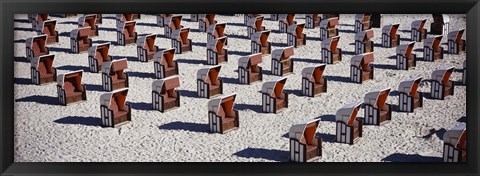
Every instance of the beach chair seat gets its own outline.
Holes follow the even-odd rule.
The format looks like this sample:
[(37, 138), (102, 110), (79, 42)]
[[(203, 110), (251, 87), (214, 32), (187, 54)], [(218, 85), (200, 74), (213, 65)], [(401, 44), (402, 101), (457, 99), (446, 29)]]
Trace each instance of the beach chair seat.
[(53, 67), (54, 59), (55, 55), (53, 54), (47, 54), (49, 55), (44, 55), (36, 57), (34, 57), (31, 61), (31, 78), (32, 84), (38, 85), (42, 85), (44, 84), (53, 82), (57, 80), (57, 71), (55, 67)]
[(433, 23), (431, 23), (431, 34), (440, 35), (448, 34), (449, 32), (449, 23), (450, 19), (448, 15), (444, 14), (432, 14), (433, 19)]
[(466, 162), (467, 160), (467, 149), (466, 145), (467, 139), (466, 123), (459, 123), (452, 128), (445, 132), (443, 136), (443, 162)]
[(221, 65), (216, 65), (218, 66), (214, 66), (206, 68), (199, 69), (197, 72), (197, 96), (209, 99), (210, 98), (218, 95), (223, 94), (223, 81), (219, 78), (219, 74), (221, 69)]
[(252, 34), (251, 40), (251, 54), (260, 53), (262, 53), (262, 55), (271, 53), (271, 46), (272, 46), (271, 42), (269, 42), (267, 41), (271, 31), (269, 30), (265, 30), (267, 31), (262, 31)]
[(334, 17), (332, 18), (324, 18), (320, 23), (320, 39), (321, 41), (325, 40), (329, 38), (338, 36), (338, 30), (337, 26), (339, 23), (339, 19), (338, 17)]
[(411, 40), (414, 41), (420, 42), (425, 39), (427, 38), (427, 29), (424, 28), (425, 22), (426, 24), (427, 19), (425, 19), (421, 20), (413, 21), (411, 24)]
[(224, 134), (239, 127), (239, 116), (238, 111), (234, 109), (236, 94), (231, 94), (224, 96), (218, 97), (209, 101), (208, 105), (209, 132), (218, 133)]
[(454, 31), (448, 33), (448, 53), (451, 54), (458, 54), (465, 51), (466, 49), (466, 42), (462, 37), (465, 31), (465, 29), (460, 29), (462, 30)]
[(342, 59), (342, 50), (339, 48), (337, 48), (340, 38), (339, 36), (335, 36), (335, 37), (328, 38), (322, 41), (321, 44), (322, 49), (321, 50), (322, 54), (321, 61), (322, 59), (322, 63), (333, 64), (340, 62)]
[(43, 34), (43, 35), (34, 36), (34, 37), (26, 39), (25, 45), (26, 51), (26, 55), (25, 55), (28, 61), (30, 61), (35, 57), (36, 57), (49, 54), (49, 49), (46, 47), (47, 35)]
[(432, 98), (437, 99), (444, 100), (446, 96), (453, 95), (454, 93), (454, 85), (453, 81), (449, 80), (450, 77), (453, 72), (454, 68), (455, 67), (445, 67), (439, 69), (432, 72), (432, 77), (431, 96)]
[(394, 24), (390, 25), (387, 25), (382, 28), (382, 47), (384, 47), (389, 48), (398, 46), (400, 43), (400, 35), (396, 33), (398, 29), (400, 24)]
[(291, 46), (286, 48), (278, 49), (272, 51), (272, 56), (271, 71), (272, 75), (282, 76), (284, 75), (293, 73), (293, 70), (294, 64), (290, 57), (294, 55), (294, 48), (295, 47)]
[(270, 81), (265, 82), (262, 86), (262, 108), (263, 112), (270, 113), (277, 113), (284, 109), (288, 107), (288, 95), (287, 93), (283, 91), (287, 78), (281, 78), (281, 79)]
[(322, 154), (322, 138), (315, 136), (318, 126), (320, 119), (313, 119), (311, 120), (307, 120), (303, 122), (293, 125), (290, 129), (288, 134), (290, 142), (290, 153), (289, 160), (293, 162), (307, 162), (315, 160), (321, 158)]
[(128, 92), (128, 88), (124, 88), (116, 90), (111, 92), (100, 95), (101, 122), (101, 126), (106, 127), (118, 127), (122, 125), (126, 124), (131, 121), (131, 106), (128, 104), (126, 104), (126, 99)]
[(312, 29), (316, 27), (320, 26), (321, 17), (317, 14), (306, 14), (305, 19), (306, 23), (305, 28)]
[(356, 142), (362, 137), (363, 129), (363, 120), (356, 117), (361, 106), (361, 102), (351, 103), (346, 105), (337, 111), (335, 115), (336, 121), (336, 137), (335, 141), (340, 143), (344, 143), (352, 145)]
[(444, 47), (441, 47), (441, 41), (443, 36), (439, 35), (436, 36), (432, 37), (431, 37), (424, 40), (424, 44), (423, 57), (424, 60), (433, 62), (437, 60), (445, 58), (443, 56)]
[(162, 113), (172, 109), (180, 106), (180, 95), (176, 88), (180, 87), (180, 80), (178, 76), (172, 76), (170, 77), (157, 80), (152, 83), (152, 105), (154, 110), (158, 110)]
[(374, 69), (370, 64), (374, 61), (374, 57), (373, 53), (365, 53), (363, 54), (357, 55), (353, 57), (352, 58), (350, 62), (351, 63), (350, 78), (351, 81), (356, 83), (360, 83), (360, 84), (364, 81), (373, 79), (374, 77)]

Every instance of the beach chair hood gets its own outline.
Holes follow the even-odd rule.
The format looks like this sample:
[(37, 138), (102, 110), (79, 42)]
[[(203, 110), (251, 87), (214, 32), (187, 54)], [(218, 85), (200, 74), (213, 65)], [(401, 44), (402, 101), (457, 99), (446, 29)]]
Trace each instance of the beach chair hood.
[(102, 68), (102, 73), (109, 74), (110, 74), (111, 71), (117, 71), (122, 70), (128, 68), (127, 62), (128, 64), (127, 58), (123, 58), (123, 59), (116, 60), (105, 62)]
[(267, 43), (268, 38), (271, 31), (269, 30), (265, 31), (260, 31), (253, 34), (251, 40), (257, 43), (258, 44), (266, 45)]
[(70, 78), (75, 77), (76, 85), (80, 85), (83, 84), (82, 76), (83, 74), (83, 70), (76, 70), (78, 71), (74, 71), (63, 74), (57, 76), (57, 85), (64, 89), (65, 78)]
[(153, 57), (155, 62), (158, 62), (164, 65), (166, 64), (171, 65), (173, 65), (173, 60), (175, 53), (175, 48), (169, 48), (171, 49), (167, 49), (156, 52)]
[(293, 46), (289, 46), (291, 47), (287, 47), (282, 49), (277, 49), (272, 51), (272, 59), (279, 60), (282, 58), (290, 57), (290, 56), (294, 55), (294, 48)]
[(154, 43), (156, 39), (157, 34), (147, 34), (149, 35), (142, 36), (138, 38), (136, 42), (137, 46), (142, 47), (142, 49), (145, 45), (146, 44), (150, 45), (150, 42), (146, 42), (149, 40), (152, 40), (151, 45), (154, 45)]
[(211, 66), (213, 67), (199, 69), (197, 72), (197, 79), (199, 79), (205, 82), (210, 82), (213, 84), (215, 84), (219, 76), (220, 71), (221, 69), (221, 65), (216, 65), (218, 66)]
[(409, 57), (412, 52), (415, 42), (410, 42), (406, 44), (404, 44), (397, 46), (396, 51), (396, 53), (406, 57)]
[[(292, 126), (291, 127), (289, 131), (289, 138), (298, 140), (301, 143), (306, 144), (306, 141), (308, 140), (312, 140), (315, 136), (316, 130), (318, 127), (320, 119), (312, 119), (296, 124)], [(306, 132), (307, 126), (309, 126), (311, 125), (315, 127), (316, 128), (309, 128)], [(306, 137), (311, 139), (306, 139), (305, 139)]]
[(374, 36), (374, 32), (373, 29), (368, 29), (368, 30), (357, 32), (355, 35), (355, 40), (358, 41), (365, 41), (370, 39)]
[(436, 35), (436, 36), (428, 38), (424, 40), (424, 46), (430, 48), (435, 48), (439, 46), (443, 36), (441, 35)]
[(311, 81), (318, 82), (320, 81), (323, 76), (323, 73), (326, 67), (326, 64), (319, 64), (319, 65), (312, 67), (307, 67), (302, 70), (302, 78), (306, 78)]
[(43, 47), (46, 45), (47, 35), (45, 34), (41, 34), (43, 35), (40, 35), (29, 38), (26, 39), (26, 47), (31, 48), (33, 48), (33, 45), (34, 41), (39, 42), (39, 44), (42, 48)]
[(420, 83), (422, 79), (422, 77), (418, 77), (416, 78), (411, 78), (407, 80), (400, 82), (399, 86), (398, 87), (398, 91), (401, 92), (408, 94), (409, 96), (413, 96), (417, 90)]
[(118, 109), (123, 109), (124, 105), (125, 106), (127, 94), (128, 94), (128, 88), (121, 88), (108, 93), (102, 94), (100, 97), (100, 104), (102, 105), (110, 108), (110, 104), (111, 104), (113, 98), (116, 98), (116, 101), (119, 107)]
[(209, 40), (211, 41), (207, 43), (207, 48), (213, 50), (217, 52), (221, 52), (223, 50), (227, 37), (225, 36), (221, 37), (220, 37), (215, 40)]
[(180, 87), (180, 80), (178, 76), (172, 76), (170, 77), (153, 81), (152, 84), (152, 91), (159, 92), (159, 93), (162, 92), (163, 89), (167, 90), (171, 90)]
[(433, 71), (431, 77), (432, 75), (432, 79), (442, 83), (446, 83), (449, 79), (449, 78), (452, 73), (454, 69), (454, 67), (452, 66), (450, 67), (444, 67), (440, 69)]
[(365, 65), (367, 65), (369, 63), (374, 61), (374, 56), (373, 52), (367, 52), (369, 53), (365, 53), (353, 56), (350, 61), (351, 65), (354, 65), (358, 67), (362, 66), (362, 60)]
[(89, 21), (86, 20), (91, 20), (92, 18), (95, 24), (97, 16), (96, 14), (95, 14), (87, 14), (81, 17), (79, 17), (78, 22), (79, 25), (85, 27), (84, 25)]
[[(356, 117), (358, 111), (362, 103), (360, 102), (354, 102), (356, 103), (351, 103), (346, 105), (337, 111), (335, 115), (336, 119), (336, 121), (340, 121), (345, 123), (349, 125), (351, 125)], [(356, 110), (357, 112), (355, 112)]]
[(109, 49), (111, 44), (110, 42), (107, 42), (105, 43), (94, 45), (88, 49), (88, 55), (92, 57), (95, 57), (96, 55), (97, 50), (98, 48), (107, 47), (105, 48)]
[(423, 19), (421, 20), (417, 20), (412, 22), (411, 25), (412, 28), (419, 30), (423, 29), (427, 19)]
[(324, 28), (324, 29), (332, 27), (334, 27), (339, 24), (339, 20), (338, 17), (335, 17), (326, 19), (320, 21), (320, 28)]
[(392, 36), (395, 35), (398, 29), (400, 24), (396, 23), (398, 24), (387, 25), (382, 28), (382, 33), (388, 34)]
[(455, 146), (459, 143), (461, 138), (462, 138), (462, 135), (466, 135), (466, 123), (460, 123), (455, 126), (447, 131), (443, 136), (443, 140), (444, 142)]
[(218, 97), (213, 99), (208, 102), (208, 110), (216, 113), (217, 114), (218, 114), (222, 107), (222, 104), (225, 104), (225, 107), (224, 112), (225, 110), (227, 115), (228, 114), (233, 111), (233, 108), (235, 104), (236, 94), (237, 93), (234, 93), (232, 94)]
[(262, 57), (261, 53), (255, 53), (257, 54), (253, 54), (246, 56), (240, 57), (238, 63), (239, 67), (246, 69), (252, 65), (256, 65), (262, 63)]
[(447, 36), (448, 40), (452, 40), (457, 41), (461, 40), (462, 37), (464, 32), (465, 32), (465, 29), (460, 29), (460, 30), (449, 32)]
[(371, 105), (375, 108), (383, 108), (384, 103), (385, 104), (388, 97), (389, 93), (391, 89), (389, 88), (383, 88), (385, 89), (381, 89), (370, 92), (365, 95), (364, 99), (364, 103), (367, 104)]
[(279, 97), (283, 91), (287, 79), (286, 77), (276, 80), (268, 81), (263, 84), (262, 87), (262, 93), (265, 93), (273, 97)]
[(52, 68), (54, 63), (55, 55), (56, 54), (48, 54), (46, 55), (38, 56), (33, 58), (31, 61), (31, 67), (38, 69), (40, 62), (44, 62), (47, 69)]

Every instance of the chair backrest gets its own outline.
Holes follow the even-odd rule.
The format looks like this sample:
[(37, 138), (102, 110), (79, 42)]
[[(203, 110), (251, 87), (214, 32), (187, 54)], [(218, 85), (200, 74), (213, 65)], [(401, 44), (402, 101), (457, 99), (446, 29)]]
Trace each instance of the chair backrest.
[(43, 22), (43, 26), (42, 33), (49, 35), (47, 36), (51, 36), (55, 35), (55, 32), (57, 20), (47, 20)]
[(225, 36), (224, 31), (225, 31), (226, 23), (219, 23), (215, 24), (214, 36), (215, 35), (217, 37), (221, 37)]
[(182, 42), (183, 43), (187, 43), (188, 41), (188, 36), (190, 28), (182, 28), (180, 34), (180, 38)]
[(172, 49), (163, 50), (162, 53), (163, 58), (162, 56), (162, 62), (160, 63), (165, 64), (168, 66), (173, 66), (173, 60), (175, 53), (175, 48), (170, 48)]
[(131, 37), (135, 35), (135, 31), (136, 21), (126, 21), (125, 24), (125, 28), (127, 33), (125, 33), (127, 36)]
[(45, 35), (39, 35), (41, 36), (37, 36), (33, 37), (32, 43), (33, 42), (32, 46), (31, 46), (33, 51), (35, 52), (33, 53), (37, 53), (46, 51), (46, 40), (47, 36)]

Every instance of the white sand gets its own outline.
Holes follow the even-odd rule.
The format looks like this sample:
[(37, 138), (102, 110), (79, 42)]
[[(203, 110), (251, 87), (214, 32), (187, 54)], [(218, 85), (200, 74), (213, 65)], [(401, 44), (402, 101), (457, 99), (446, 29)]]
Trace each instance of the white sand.
[[(318, 64), (321, 54), (318, 28), (303, 30), (307, 35), (307, 45), (296, 49), (294, 59), (294, 74), (288, 75), (285, 90), (290, 93), (289, 108), (278, 114), (261, 114), (261, 84), (237, 85), (237, 59), (250, 53), (250, 40), (246, 38), (247, 30), (243, 23), (243, 16), (216, 16), (216, 21), (229, 23), (226, 28), (230, 62), (222, 64), (221, 78), (224, 82), (224, 94), (237, 93), (236, 107), (240, 115), (240, 128), (223, 135), (208, 133), (207, 99), (196, 97), (196, 71), (206, 66), (206, 34), (192, 29), (188, 37), (194, 41), (193, 52), (174, 56), (179, 63), (181, 83), (181, 107), (166, 113), (151, 110), (151, 84), (153, 80), (153, 62), (145, 63), (138, 62), (136, 56), (136, 45), (113, 46), (109, 52), (115, 59), (129, 57), (130, 88), (127, 99), (132, 106), (132, 122), (118, 128), (100, 128), (99, 96), (105, 92), (101, 91), (101, 74), (88, 73), (88, 57), (86, 52), (79, 54), (70, 54), (69, 32), (76, 27), (78, 16), (66, 18), (50, 17), (58, 20), (57, 29), (60, 34), (60, 43), (48, 46), (51, 52), (56, 54), (55, 66), (60, 74), (79, 69), (85, 69), (83, 80), (87, 87), (88, 101), (64, 107), (57, 104), (56, 84), (38, 86), (30, 84), (30, 64), (25, 58), (25, 39), (37, 34), (30, 30), (31, 24), (26, 21), (28, 15), (15, 15), (15, 126), (15, 162), (100, 162), (223, 161), (288, 161), (289, 149), (288, 130), (292, 125), (307, 119), (322, 118), (317, 131), (324, 141), (322, 162), (360, 162), (401, 161), (407, 162), (424, 161), (441, 161), (443, 146), (441, 139), (445, 131), (457, 124), (460, 118), (466, 116), (466, 86), (456, 86), (454, 95), (442, 100), (424, 99), (424, 108), (418, 109), (412, 114), (392, 112), (392, 121), (384, 126), (364, 126), (363, 138), (354, 145), (335, 143), (335, 112), (344, 105), (356, 101), (362, 101), (366, 93), (378, 88), (390, 87), (395, 91), (399, 82), (413, 76), (421, 76), (425, 79), (430, 79), (431, 72), (441, 67), (450, 65), (460, 69), (466, 57), (465, 53), (458, 55), (445, 54), (444, 59), (436, 62), (417, 61), (417, 69), (406, 71), (395, 70), (395, 48), (383, 48), (378, 46), (381, 39), (381, 28), (375, 28), (375, 80), (358, 84), (349, 82), (350, 60), (354, 52), (354, 14), (342, 14), (340, 18), (340, 46), (343, 51), (343, 62), (333, 65), (328, 65), (324, 74), (328, 80), (328, 92), (314, 98), (300, 96), (301, 82), (301, 69)], [(400, 22), (401, 45), (410, 41), (410, 22), (427, 17), (426, 28), (430, 31), (431, 14), (418, 15), (383, 15), (381, 26)], [(92, 38), (95, 43), (110, 41), (114, 44), (116, 40), (115, 15), (104, 15), (103, 24), (99, 24), (101, 36)], [(268, 20), (270, 15), (265, 15), (264, 26), (275, 31), (268, 39), (274, 44), (272, 50), (286, 46), (287, 34), (278, 32), (278, 22)], [(154, 25), (156, 18), (152, 15), (142, 15), (136, 26), (137, 34), (157, 33), (163, 35), (163, 29)], [(466, 28), (465, 15), (450, 15), (450, 31)], [(264, 82), (279, 77), (270, 75), (271, 56), (266, 54), (263, 58)], [(198, 22), (189, 22), (189, 15), (184, 15), (183, 26), (198, 30)], [(157, 38), (156, 43), (160, 48), (171, 48), (170, 39)], [(418, 58), (422, 58), (423, 42), (416, 42), (415, 49)], [(398, 105), (398, 95), (394, 93), (388, 97), (387, 103)], [(430, 82), (424, 82), (418, 90), (430, 93)], [(450, 79), (454, 81), (461, 81), (462, 72), (454, 72)], [(304, 15), (297, 15), (297, 22), (305, 22)], [(441, 44), (446, 49), (446, 34)], [(363, 108), (357, 116), (363, 117)]]

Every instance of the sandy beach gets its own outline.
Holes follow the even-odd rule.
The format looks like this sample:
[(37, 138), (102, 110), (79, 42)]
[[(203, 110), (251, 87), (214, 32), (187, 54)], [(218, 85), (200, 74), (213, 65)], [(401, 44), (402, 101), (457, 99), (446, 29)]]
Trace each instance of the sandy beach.
[[(289, 93), (289, 107), (278, 114), (261, 112), (261, 82), (250, 85), (240, 85), (237, 78), (238, 58), (250, 54), (250, 40), (247, 36), (247, 27), (243, 24), (244, 16), (215, 15), (215, 20), (228, 23), (224, 32), (228, 37), (229, 62), (221, 64), (220, 78), (224, 83), (224, 95), (237, 93), (235, 109), (239, 110), (240, 128), (225, 134), (209, 133), (207, 110), (208, 99), (196, 97), (196, 71), (206, 67), (206, 50), (207, 34), (198, 30), (198, 22), (191, 22), (188, 14), (183, 15), (182, 25), (191, 28), (189, 36), (193, 43), (193, 52), (174, 55), (179, 65), (181, 104), (179, 108), (163, 113), (151, 109), (151, 84), (155, 80), (153, 62), (138, 62), (136, 45), (116, 46), (115, 14), (103, 14), (103, 23), (99, 24), (99, 37), (92, 37), (94, 44), (113, 42), (109, 54), (115, 59), (127, 58), (130, 83), (127, 101), (132, 107), (132, 122), (117, 128), (101, 128), (100, 123), (100, 95), (106, 93), (101, 86), (101, 74), (88, 72), (88, 53), (70, 54), (70, 32), (78, 27), (77, 22), (80, 15), (65, 18), (49, 17), (57, 20), (56, 28), (60, 36), (60, 42), (46, 46), (55, 56), (54, 66), (60, 74), (83, 69), (83, 81), (87, 89), (87, 101), (67, 106), (58, 105), (56, 83), (38, 86), (30, 82), (30, 63), (25, 57), (25, 39), (37, 35), (31, 28), (26, 14), (16, 14), (14, 23), (15, 101), (15, 162), (289, 162), (289, 144), (288, 131), (292, 125), (310, 119), (321, 118), (317, 133), (323, 140), (323, 157), (316, 162), (442, 162), (443, 143), (442, 136), (450, 128), (461, 122), (466, 122), (466, 89), (464, 85), (455, 84), (455, 94), (442, 100), (424, 98), (423, 108), (418, 109), (413, 113), (392, 112), (392, 121), (382, 126), (367, 125), (363, 127), (363, 137), (354, 145), (335, 143), (335, 112), (346, 104), (363, 100), (366, 93), (381, 88), (392, 88), (386, 103), (398, 106), (398, 83), (411, 77), (421, 77), (425, 80), (429, 80), (433, 71), (446, 66), (452, 66), (456, 68), (449, 80), (461, 82), (463, 63), (466, 59), (465, 52), (458, 55), (444, 54), (444, 59), (434, 62), (422, 61), (423, 42), (415, 42), (414, 52), (418, 59), (416, 68), (408, 71), (395, 69), (395, 48), (380, 47), (382, 28), (374, 28), (374, 79), (360, 84), (350, 82), (350, 60), (354, 55), (354, 26), (355, 14), (341, 14), (339, 29), (340, 40), (339, 47), (343, 50), (341, 63), (326, 65), (324, 76), (328, 81), (328, 92), (312, 98), (301, 95), (301, 72), (303, 68), (320, 64), (321, 53), (320, 28), (304, 29), (307, 36), (306, 46), (296, 48), (292, 59), (295, 64), (293, 74), (287, 75), (285, 91)], [(383, 14), (382, 26), (399, 22), (400, 45), (410, 42), (411, 21), (427, 19), (425, 27), (429, 32), (432, 14)], [(140, 36), (152, 33), (159, 34), (154, 44), (162, 49), (172, 48), (170, 39), (163, 37), (164, 29), (155, 25), (155, 15), (143, 15), (137, 21), (136, 30)], [(273, 43), (272, 50), (287, 47), (287, 34), (278, 32), (278, 21), (270, 21), (270, 14), (265, 14), (263, 25), (272, 32), (267, 40)], [(450, 31), (466, 28), (466, 15), (450, 15)], [(263, 82), (280, 78), (270, 74), (272, 55), (264, 55), (262, 66), (264, 71)], [(418, 91), (429, 95), (431, 83), (423, 80)], [(305, 22), (304, 14), (297, 14), (295, 21)], [(446, 33), (442, 40), (442, 46), (446, 49), (447, 37)], [(362, 118), (364, 113), (362, 108), (357, 115)]]

